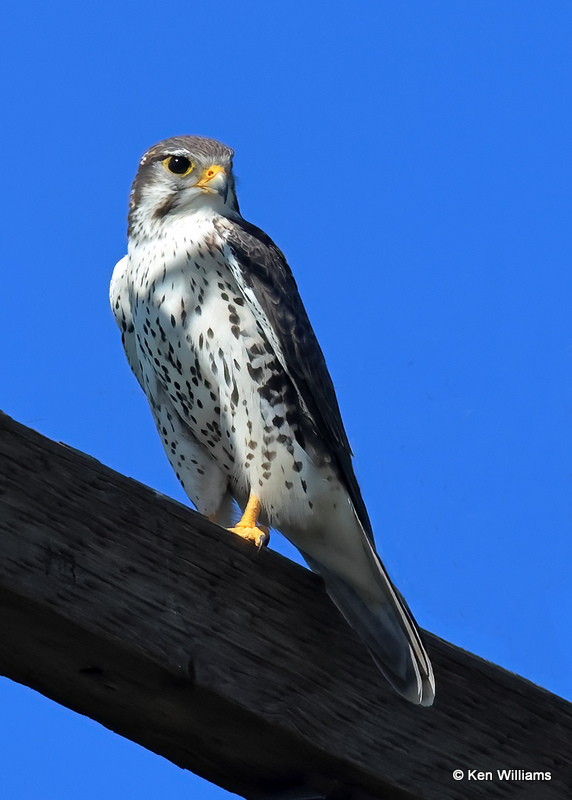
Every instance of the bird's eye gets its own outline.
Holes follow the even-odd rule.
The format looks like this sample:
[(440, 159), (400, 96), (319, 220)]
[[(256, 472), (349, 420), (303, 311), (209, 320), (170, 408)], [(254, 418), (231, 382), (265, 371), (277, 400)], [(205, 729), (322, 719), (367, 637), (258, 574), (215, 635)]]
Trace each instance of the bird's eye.
[(189, 174), (192, 170), (194, 166), (192, 162), (187, 158), (183, 156), (169, 156), (162, 161), (165, 168), (172, 173), (183, 177)]

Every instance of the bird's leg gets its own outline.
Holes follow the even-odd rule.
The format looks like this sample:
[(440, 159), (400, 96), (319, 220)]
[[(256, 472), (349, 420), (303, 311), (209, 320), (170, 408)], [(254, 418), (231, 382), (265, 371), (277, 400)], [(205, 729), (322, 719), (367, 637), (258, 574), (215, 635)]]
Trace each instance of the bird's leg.
[(234, 528), (230, 528), (229, 530), (250, 541), (254, 542), (259, 548), (268, 543), (269, 539), (269, 529), (264, 526), (256, 526), (262, 507), (260, 500), (252, 493), (251, 493), (246, 507), (241, 519)]

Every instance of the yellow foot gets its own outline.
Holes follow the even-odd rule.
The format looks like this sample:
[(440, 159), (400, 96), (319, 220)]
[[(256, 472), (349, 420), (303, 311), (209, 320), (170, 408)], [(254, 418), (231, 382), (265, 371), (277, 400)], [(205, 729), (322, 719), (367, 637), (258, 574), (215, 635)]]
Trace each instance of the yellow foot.
[(262, 546), (267, 545), (270, 537), (268, 528), (264, 526), (256, 526), (262, 507), (261, 501), (255, 495), (251, 493), (247, 504), (241, 519), (234, 528), (229, 528), (230, 531), (235, 533), (245, 539), (254, 543), (260, 549)]
[(270, 536), (268, 527), (262, 526), (249, 526), (238, 523), (236, 527), (227, 529), (230, 531), (249, 541), (253, 542), (259, 549), (268, 544)]

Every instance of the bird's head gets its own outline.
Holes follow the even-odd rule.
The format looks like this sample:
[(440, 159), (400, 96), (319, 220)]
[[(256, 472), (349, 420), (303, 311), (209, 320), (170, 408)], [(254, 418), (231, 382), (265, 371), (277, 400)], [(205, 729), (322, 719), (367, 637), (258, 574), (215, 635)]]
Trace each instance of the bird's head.
[(194, 136), (181, 136), (164, 140), (150, 148), (141, 159), (138, 172), (134, 181), (130, 197), (129, 222), (129, 235), (149, 236), (160, 227), (162, 223), (181, 214), (206, 213), (216, 213), (226, 216), (236, 216), (239, 212), (232, 169), (233, 150), (215, 140)]

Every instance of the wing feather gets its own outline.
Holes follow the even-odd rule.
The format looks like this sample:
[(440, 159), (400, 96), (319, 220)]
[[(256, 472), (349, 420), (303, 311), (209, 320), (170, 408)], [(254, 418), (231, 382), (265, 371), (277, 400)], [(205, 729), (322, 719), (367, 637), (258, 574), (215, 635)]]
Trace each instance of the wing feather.
[(143, 390), (146, 391), (141, 370), (137, 349), (136, 337), (134, 331), (133, 319), (129, 297), (128, 283), (127, 279), (129, 268), (129, 258), (126, 254), (115, 266), (110, 285), (110, 305), (117, 323), (121, 331), (123, 345), (131, 368)]
[(224, 224), (226, 239), (240, 271), (240, 283), (246, 287), (245, 298), (252, 306), (252, 294), (262, 310), (264, 317), (261, 323), (270, 326), (269, 339), (277, 341), (277, 356), (292, 380), (314, 425), (337, 465), (359, 519), (368, 538), (373, 541), (372, 529), (364, 502), (352, 467), (352, 453), (342, 420), (333, 384), (322, 352), (299, 294), (295, 280), (284, 255), (266, 233), (241, 218), (226, 219)]

